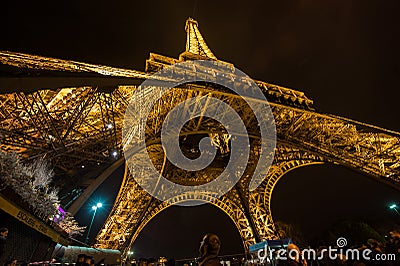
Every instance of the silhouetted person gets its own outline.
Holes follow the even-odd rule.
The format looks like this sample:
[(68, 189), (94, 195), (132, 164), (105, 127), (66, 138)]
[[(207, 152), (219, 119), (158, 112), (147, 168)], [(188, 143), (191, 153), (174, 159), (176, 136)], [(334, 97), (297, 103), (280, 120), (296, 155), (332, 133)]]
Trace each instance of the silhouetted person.
[(95, 261), (93, 257), (91, 256), (86, 256), (85, 259), (85, 265), (93, 266), (95, 265)]
[(307, 264), (306, 260), (301, 257), (301, 252), (297, 245), (296, 245), (292, 243), (288, 245), (287, 250), (287, 259), (285, 260), (281, 260), (278, 265), (283, 266), (307, 266)]
[(16, 266), (17, 264), (17, 260), (13, 258), (9, 260), (3, 265), (8, 266)]
[(87, 264), (85, 263), (86, 255), (84, 254), (79, 254), (77, 258), (76, 263), (75, 265), (78, 266), (86, 266)]
[(388, 241), (386, 245), (387, 246), (387, 250), (389, 253), (393, 253), (397, 255), (395, 256), (399, 256), (400, 254), (400, 232), (396, 230), (393, 230), (389, 232), (389, 237)]
[(139, 261), (139, 266), (147, 266), (147, 260), (144, 258), (140, 258)]
[(217, 235), (209, 233), (210, 234), (205, 235), (201, 243), (199, 251), (200, 252), (199, 265), (200, 266), (222, 266), (222, 265), (219, 261), (218, 256), (220, 249), (220, 241)]
[(8, 234), (8, 229), (6, 228), (0, 228), (0, 265), (4, 265), (4, 264), (8, 258), (7, 257), (5, 253), (5, 247)]

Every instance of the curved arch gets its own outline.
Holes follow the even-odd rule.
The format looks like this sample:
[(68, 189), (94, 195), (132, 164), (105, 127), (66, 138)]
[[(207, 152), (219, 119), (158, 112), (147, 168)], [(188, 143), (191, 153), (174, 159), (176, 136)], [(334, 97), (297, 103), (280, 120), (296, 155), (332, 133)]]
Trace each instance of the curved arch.
[(271, 207), (271, 199), (273, 190), (278, 181), (287, 173), (300, 167), (317, 164), (321, 164), (325, 162), (323, 158), (314, 154), (310, 153), (285, 145), (280, 145), (277, 149), (277, 155), (266, 177), (260, 187), (250, 193), (249, 198), (249, 206), (251, 215), (254, 223), (258, 231), (259, 236), (261, 240), (264, 240), (273, 238), (277, 238), (276, 232), (272, 216)]
[[(241, 234), (248, 234), (244, 238), (252, 236), (252, 229), (243, 229), (250, 221), (257, 234), (266, 238), (274, 234), (272, 217), (270, 207), (272, 192), (279, 179), (286, 173), (299, 167), (326, 161), (334, 162), (369, 175), (381, 181), (400, 188), (400, 133), (387, 130), (341, 117), (317, 112), (313, 107), (313, 101), (309, 100), (302, 92), (259, 81), (256, 81), (270, 100), (280, 144), (286, 143), (287, 150), (281, 154), (283, 158), (277, 158), (274, 163), (275, 169), (267, 176), (263, 185), (252, 193), (247, 191), (248, 179), (243, 178), (241, 187), (243, 202), (237, 201), (235, 192), (224, 196), (228, 201), (221, 200), (230, 206), (229, 211), (242, 229)], [(79, 166), (84, 154), (94, 162), (105, 159), (101, 152), (108, 151), (109, 147), (103, 140), (104, 134), (97, 134), (103, 131), (104, 123), (99, 118), (99, 110), (91, 112), (93, 105), (107, 106), (106, 99), (111, 99), (115, 107), (110, 109), (105, 108), (103, 114), (114, 120), (115, 131), (107, 140), (115, 146), (121, 147), (120, 128), (129, 97), (134, 92), (126, 86), (120, 86), (111, 93), (92, 87), (81, 90), (78, 102), (72, 93), (67, 105), (63, 101), (46, 111), (40, 91), (35, 93), (37, 97), (5, 95), (9, 112), (14, 113), (12, 125), (21, 125), (19, 128), (23, 135), (15, 134), (16, 128), (6, 128), (2, 143), (6, 143), (6, 147), (28, 156), (39, 156), (45, 154), (59, 168), (66, 172)], [(139, 187), (130, 174), (125, 174), (126, 178), (115, 203), (112, 212), (98, 237), (104, 247), (119, 248), (133, 234), (146, 214), (147, 208), (153, 201), (149, 195)], [(102, 85), (135, 84), (138, 80), (147, 79), (150, 74), (138, 71), (42, 57), (10, 52), (0, 52), (0, 59), (4, 64), (21, 68), (34, 68), (40, 71), (66, 71), (84, 77), (84, 72), (129, 78), (120, 80), (96, 78), (83, 80), (88, 85), (98, 82)], [(258, 136), (257, 122), (240, 97), (224, 89), (199, 85), (191, 85), (174, 91), (170, 98), (159, 104), (159, 111), (153, 114), (152, 125), (146, 133), (154, 139), (160, 131), (160, 125), (166, 112), (184, 99), (201, 96), (215, 97), (230, 103), (238, 109), (242, 114), (250, 135)], [(172, 58), (156, 59), (163, 56), (155, 55), (148, 60), (149, 72), (178, 61)], [(61, 148), (54, 149), (49, 133), (64, 132), (69, 133), (77, 133), (73, 136), (55, 136)], [(76, 103), (75, 114), (80, 114), (75, 117), (67, 115), (68, 119), (60, 115), (59, 109), (66, 114), (72, 109), (70, 103)], [(39, 121), (57, 122), (57, 129), (51, 123), (45, 128), (42, 123), (31, 123), (32, 114)], [(204, 121), (193, 121), (193, 127), (202, 130), (208, 129)], [(35, 81), (39, 87), (42, 82), (49, 84), (50, 80), (40, 78)], [(60, 86), (66, 82), (65, 77), (63, 81), (51, 82), (52, 86)], [(292, 153), (293, 157), (286, 155), (291, 154), (290, 147), (303, 150)], [(28, 106), (16, 112), (14, 106)], [(196, 40), (190, 45), (201, 45)], [(38, 113), (34, 108), (44, 108)], [(243, 212), (251, 214), (242, 218)], [(86, 123), (78, 123), (83, 117)], [(305, 150), (318, 155), (306, 154)], [(75, 121), (71, 125), (64, 121)], [(73, 82), (76, 86), (86, 85)], [(84, 152), (83, 146), (90, 152)], [(86, 147), (93, 147), (95, 152)], [(189, 55), (188, 60), (195, 59)], [(135, 229), (129, 229), (133, 224)], [(224, 78), (224, 74), (217, 77)], [(62, 120), (55, 120), (58, 116)]]
[(189, 193), (177, 196), (173, 198), (168, 202), (162, 202), (153, 198), (137, 184), (134, 177), (125, 165), (125, 174), (123, 182), (113, 208), (96, 239), (96, 247), (119, 249), (124, 252), (130, 247), (146, 224), (160, 212), (170, 206), (179, 202), (191, 200), (200, 200), (209, 202), (223, 211), (230, 217), (239, 231), (245, 248), (255, 243), (254, 232), (246, 215), (244, 203), (238, 199), (237, 190), (232, 190), (222, 197), (218, 199), (207, 193), (201, 194), (198, 193), (194, 194)]
[(296, 169), (302, 167), (319, 164), (323, 164), (326, 163), (321, 161), (303, 160), (292, 160), (294, 161), (289, 161), (281, 164), (278, 171), (274, 172), (273, 173), (271, 178), (267, 181), (264, 192), (264, 204), (268, 206), (269, 207), (269, 211), (271, 214), (271, 210), (270, 206), (271, 206), (272, 193), (276, 185), (281, 178), (285, 175), (291, 171)]
[[(329, 115), (317, 113), (311, 110), (298, 109), (280, 104), (272, 104), (278, 135), (278, 142), (274, 162), (262, 185), (254, 191), (248, 192), (249, 174), (240, 180), (241, 199), (237, 200), (237, 192), (223, 196), (238, 205), (230, 204), (232, 210), (228, 212), (236, 215), (230, 217), (235, 219), (245, 244), (253, 243), (255, 238), (260, 240), (275, 237), (275, 233), (270, 206), (272, 191), (279, 179), (286, 173), (299, 167), (326, 162), (333, 162), (378, 178), (381, 182), (390, 179), (396, 180), (399, 169), (400, 139), (389, 132)], [(118, 197), (114, 213), (109, 218), (111, 228), (101, 238), (108, 237), (108, 233), (112, 233), (112, 240), (104, 240), (104, 247), (113, 248), (124, 248), (130, 245), (130, 240), (137, 238), (137, 232), (144, 218), (149, 219), (157, 213), (157, 205), (161, 202), (151, 201), (151, 196), (145, 192), (134, 182), (134, 178), (130, 177), (128, 181)], [(162, 119), (170, 108), (188, 97), (198, 96), (208, 92), (207, 97), (215, 97), (225, 101), (229, 101), (244, 113), (248, 127), (256, 131), (256, 121), (246, 112), (246, 108), (239, 99), (229, 93), (205, 89), (193, 86), (188, 89), (175, 90), (171, 92), (170, 99), (160, 102), (157, 108), (160, 112), (154, 114), (153, 120), (149, 119), (149, 140), (146, 147), (154, 147), (154, 158), (160, 159), (161, 149), (157, 148)], [(207, 123), (194, 121), (183, 131), (186, 135), (210, 132)], [(249, 131), (253, 140), (257, 142), (257, 135)], [(252, 160), (247, 164), (251, 167), (256, 164), (256, 160)], [(127, 204), (125, 199), (134, 200), (134, 204)], [(258, 153), (255, 149), (252, 159), (256, 159)], [(179, 173), (173, 172), (179, 177)], [(117, 233), (111, 232), (116, 229)]]
[(128, 252), (135, 241), (141, 232), (150, 221), (160, 213), (170, 207), (177, 203), (194, 200), (200, 200), (211, 204), (221, 210), (232, 220), (236, 227), (242, 239), (243, 247), (246, 249), (250, 245), (255, 243), (253, 233), (250, 227), (249, 222), (241, 208), (235, 204), (232, 200), (225, 196), (220, 199), (216, 199), (211, 195), (203, 194), (200, 198), (197, 194), (191, 193), (186, 193), (186, 194), (175, 197), (169, 202), (165, 202), (155, 201), (149, 209), (150, 209), (145, 216), (137, 229), (134, 233), (129, 243), (123, 251), (123, 253)]
[(72, 204), (68, 209), (68, 211), (74, 215), (76, 214), (83, 205), (91, 196), (103, 183), (108, 178), (124, 163), (124, 159), (120, 158), (110, 166), (95, 179), (84, 191)]

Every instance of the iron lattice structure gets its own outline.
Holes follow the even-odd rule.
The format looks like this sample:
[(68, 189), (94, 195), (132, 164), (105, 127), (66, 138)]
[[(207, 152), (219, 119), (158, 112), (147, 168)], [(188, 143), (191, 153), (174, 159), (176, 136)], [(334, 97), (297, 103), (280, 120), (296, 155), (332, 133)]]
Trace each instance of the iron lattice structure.
[[(400, 134), (395, 132), (333, 115), (320, 113), (313, 108), (313, 102), (301, 92), (256, 80), (269, 102), (274, 116), (264, 119), (274, 119), (277, 130), (277, 144), (273, 163), (261, 186), (251, 192), (248, 188), (251, 174), (257, 162), (260, 150), (258, 124), (252, 111), (242, 98), (223, 88), (210, 84), (187, 84), (171, 90), (157, 102), (148, 118), (146, 130), (146, 145), (153, 164), (169, 180), (186, 185), (205, 183), (218, 176), (229, 158), (229, 147), (225, 129), (210, 118), (204, 117), (192, 119), (181, 131), (181, 148), (186, 156), (195, 158), (198, 154), (196, 144), (201, 136), (210, 136), (219, 149), (218, 156), (210, 166), (196, 173), (179, 170), (166, 160), (160, 139), (161, 126), (165, 117), (177, 104), (190, 98), (216, 98), (228, 104), (235, 109), (245, 123), (250, 136), (251, 152), (245, 173), (235, 187), (222, 197), (216, 200), (206, 195), (193, 195), (187, 194), (174, 198), (168, 203), (153, 198), (138, 185), (130, 172), (126, 167), (123, 182), (110, 215), (96, 239), (96, 247), (119, 249), (126, 253), (145, 225), (160, 212), (175, 203), (194, 198), (208, 200), (223, 211), (232, 219), (241, 235), (245, 247), (262, 240), (276, 237), (270, 206), (273, 188), (282, 176), (295, 168), (319, 163), (335, 163), (363, 173), (382, 182), (398, 187), (400, 180)], [(188, 18), (185, 29), (187, 33), (186, 51), (177, 59), (151, 53), (144, 72), (42, 57), (10, 52), (0, 52), (0, 60), (5, 77), (1, 77), (3, 90), (0, 96), (0, 145), (2, 150), (17, 152), (28, 160), (37, 157), (48, 158), (59, 172), (67, 174), (75, 173), (84, 165), (89, 167), (108, 162), (113, 152), (122, 150), (121, 130), (125, 111), (131, 97), (140, 83), (162, 68), (185, 60), (204, 59), (224, 63), (228, 68), (234, 65), (218, 60), (208, 47), (200, 33), (197, 22)], [(235, 82), (235, 76), (213, 73), (221, 78), (228, 78)]]

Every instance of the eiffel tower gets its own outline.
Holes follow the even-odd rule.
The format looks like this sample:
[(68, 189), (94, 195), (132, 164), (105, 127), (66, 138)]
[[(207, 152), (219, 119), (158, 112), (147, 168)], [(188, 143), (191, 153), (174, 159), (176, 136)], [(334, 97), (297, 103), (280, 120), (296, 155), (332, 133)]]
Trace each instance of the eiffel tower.
[[(174, 89), (157, 102), (148, 120), (146, 130), (147, 149), (156, 168), (169, 180), (185, 185), (193, 185), (208, 182), (220, 174), (229, 154), (229, 145), (223, 137), (226, 133), (220, 125), (206, 117), (200, 117), (191, 121), (181, 130), (185, 136), (180, 144), (184, 153), (189, 157), (196, 155), (195, 143), (206, 134), (214, 139), (219, 149), (217, 161), (204, 171), (193, 173), (183, 171), (164, 161), (164, 152), (158, 138), (166, 114), (182, 101), (195, 97), (216, 98), (231, 105), (245, 123), (250, 135), (251, 152), (245, 173), (236, 185), (219, 199), (204, 199), (222, 210), (232, 219), (240, 234), (245, 248), (258, 241), (277, 238), (270, 208), (273, 189), (281, 177), (293, 169), (314, 164), (331, 163), (341, 165), (399, 189), (400, 179), (400, 133), (338, 116), (318, 112), (313, 106), (313, 102), (303, 92), (255, 80), (267, 99), (274, 116), (277, 133), (277, 142), (273, 163), (260, 186), (249, 192), (249, 178), (259, 158), (259, 134), (257, 121), (249, 108), (239, 96), (223, 88), (210, 84), (187, 84)], [(77, 192), (76, 199), (68, 209), (75, 214), (90, 195), (124, 160), (121, 156), (122, 146), (122, 123), (129, 100), (139, 85), (154, 73), (170, 65), (189, 60), (210, 60), (234, 66), (218, 59), (207, 45), (199, 30), (197, 21), (190, 18), (186, 21), (186, 50), (176, 59), (151, 52), (144, 72), (5, 51), (0, 52), (1, 76), (0, 145), (2, 150), (18, 152), (25, 160), (45, 158), (51, 161), (61, 182), (67, 183), (65, 177), (76, 177), (83, 166), (89, 169), (102, 165), (108, 166), (93, 182)], [(124, 178), (112, 210), (96, 239), (96, 247), (118, 249), (126, 253), (147, 223), (159, 213), (174, 204), (191, 199), (186, 195), (176, 198), (171, 202), (163, 202), (154, 198), (140, 187), (126, 166)], [(75, 186), (68, 184), (64, 190), (71, 192)]]

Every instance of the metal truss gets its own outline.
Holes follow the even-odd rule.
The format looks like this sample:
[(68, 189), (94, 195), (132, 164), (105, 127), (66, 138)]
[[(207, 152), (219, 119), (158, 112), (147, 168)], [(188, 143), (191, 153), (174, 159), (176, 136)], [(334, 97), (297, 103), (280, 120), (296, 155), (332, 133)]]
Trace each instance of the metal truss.
[(186, 22), (185, 29), (187, 33), (186, 49), (186, 53), (187, 52), (198, 55), (213, 59), (217, 59), (207, 45), (200, 32), (198, 28), (198, 22), (191, 18), (189, 18)]
[[(7, 51), (0, 51), (0, 64), (11, 66), (21, 69), (40, 70), (41, 72), (46, 71), (52, 71), (52, 73), (58, 71), (64, 72), (64, 76), (71, 75), (73, 73), (85, 73), (98, 74), (108, 76), (131, 77), (141, 79), (146, 79), (150, 77), (149, 73), (128, 69), (123, 69), (100, 65), (91, 64), (68, 60), (58, 59), (47, 57)], [(34, 71), (29, 73), (35, 73)]]
[[(271, 103), (278, 132), (278, 145), (275, 151), (274, 161), (265, 179), (259, 188), (250, 192), (248, 188), (251, 174), (254, 170), (253, 166), (257, 164), (257, 155), (259, 151), (259, 137), (257, 133), (257, 121), (241, 97), (201, 86), (193, 85), (187, 87), (173, 90), (162, 98), (155, 106), (149, 119), (146, 134), (148, 141), (152, 146), (148, 148), (153, 163), (161, 173), (162, 163), (165, 155), (160, 143), (160, 130), (165, 117), (177, 104), (189, 98), (212, 97), (228, 103), (238, 112), (248, 128), (253, 152), (250, 157), (247, 170), (236, 187), (219, 200), (210, 202), (225, 211), (235, 223), (240, 230), (245, 248), (254, 242), (277, 237), (274, 226), (270, 208), (272, 191), (279, 179), (286, 173), (298, 167), (326, 162), (337, 163), (384, 181), (388, 181), (387, 175), (389, 170), (396, 179), (390, 179), (392, 185), (398, 184), (399, 167), (395, 164), (399, 162), (399, 139), (395, 133), (374, 127), (304, 109), (296, 108), (279, 104)], [(179, 199), (163, 203), (157, 200), (148, 198), (147, 192), (142, 191), (143, 195), (147, 195), (148, 200), (147, 204), (134, 204), (141, 207), (142, 219), (128, 226), (132, 231), (127, 232), (125, 238), (118, 236), (119, 232), (110, 227), (109, 231), (106, 225), (98, 238), (98, 246), (118, 248), (127, 251), (140, 232), (149, 221), (160, 212), (172, 204), (191, 199), (203, 199), (198, 195), (184, 195)], [(215, 178), (222, 172), (212, 167), (194, 174), (189, 174), (178, 169), (171, 170), (172, 166), (168, 165), (168, 174), (164, 175), (173, 182), (193, 185), (208, 182)], [(199, 125), (199, 119), (193, 119), (181, 130), (181, 136), (186, 136), (203, 134), (223, 136), (224, 130), (204, 116)], [(115, 239), (126, 239), (130, 236), (130, 240), (121, 246), (113, 246), (103, 239), (105, 235), (115, 235)], [(387, 168), (381, 168), (379, 157), (389, 157), (392, 161), (386, 160)], [(121, 218), (120, 212), (109, 216)], [(367, 138), (372, 136), (377, 140), (373, 143)], [(374, 144), (378, 144), (382, 147), (379, 152)], [(196, 108), (187, 106), (187, 112)], [(125, 219), (122, 224), (130, 224)], [(187, 148), (183, 143), (183, 151)], [(137, 192), (137, 184), (133, 181)], [(361, 140), (356, 142), (351, 139)], [(391, 156), (386, 155), (391, 151)], [(122, 199), (124, 194), (119, 194)], [(296, 140), (302, 137), (302, 141)], [(314, 142), (320, 142), (317, 146)], [(360, 151), (355, 154), (355, 150)], [(124, 202), (129, 200), (120, 200)]]
[(51, 90), (41, 90), (28, 94), (24, 93), (0, 94), (1, 107), (0, 112), (1, 138), (0, 147), (4, 150), (19, 152), (26, 159), (33, 159), (39, 157), (48, 159), (61, 171), (68, 172), (84, 165), (103, 163), (108, 159), (112, 150), (118, 150), (120, 146), (120, 125), (124, 114), (119, 106), (126, 104), (121, 96), (121, 90), (116, 90), (111, 93), (98, 92), (97, 88), (84, 87), (78, 88)]
[[(255, 243), (253, 230), (249, 223), (249, 221), (244, 212), (244, 207), (241, 203), (235, 188), (219, 199), (206, 194), (198, 195), (200, 194), (189, 193), (178, 196), (169, 201), (162, 202), (152, 197), (140, 188), (131, 174), (126, 168), (124, 181), (113, 209), (109, 218), (98, 235), (96, 247), (103, 248), (112, 248), (122, 250), (125, 254), (129, 251), (131, 246), (147, 223), (162, 211), (171, 206), (178, 203), (194, 199), (209, 202), (223, 211), (230, 217), (236, 226), (242, 238), (245, 247)], [(182, 179), (187, 178), (182, 175)]]
[[(313, 102), (301, 92), (260, 81), (256, 81), (269, 102), (274, 117), (264, 116), (265, 121), (274, 121), (277, 131), (277, 143), (273, 163), (261, 185), (253, 191), (249, 191), (249, 185), (260, 155), (260, 136), (258, 122), (252, 110), (243, 98), (224, 88), (208, 84), (188, 84), (172, 89), (156, 102), (148, 117), (145, 129), (147, 151), (152, 163), (161, 174), (170, 181), (185, 185), (204, 184), (218, 177), (229, 159), (229, 137), (224, 127), (212, 119), (205, 117), (194, 117), (181, 129), (181, 151), (189, 158), (196, 158), (200, 152), (196, 147), (199, 137), (209, 136), (218, 148), (218, 156), (210, 166), (198, 172), (188, 172), (177, 168), (166, 159), (161, 143), (161, 128), (166, 116), (176, 105), (190, 98), (196, 98), (192, 106), (185, 106), (184, 112), (191, 114), (192, 110), (213, 107), (198, 104), (201, 100), (215, 98), (226, 103), (234, 109), (244, 122), (249, 135), (251, 152), (246, 170), (240, 180), (228, 193), (217, 199), (206, 193), (184, 193), (165, 202), (154, 199), (137, 184), (136, 177), (146, 181), (146, 173), (141, 167), (132, 172), (126, 168), (123, 182), (113, 208), (96, 239), (98, 247), (119, 249), (126, 253), (147, 223), (159, 213), (174, 204), (194, 199), (210, 202), (225, 212), (234, 222), (240, 233), (245, 247), (262, 240), (277, 238), (270, 208), (272, 191), (281, 177), (295, 168), (320, 163), (335, 163), (361, 172), (380, 181), (399, 188), (400, 180), (400, 134), (395, 132), (332, 115), (319, 113), (313, 107)], [(139, 83), (158, 70), (184, 60), (201, 59), (213, 60), (225, 68), (224, 72), (206, 69), (176, 71), (175, 75), (208, 75), (209, 79), (227, 79), (235, 86), (242, 86), (250, 81), (236, 76), (231, 71), (233, 65), (216, 59), (199, 32), (197, 22), (189, 18), (186, 25), (187, 37), (186, 50), (178, 60), (153, 53), (146, 62), (146, 72), (137, 71), (9, 52), (0, 52), (0, 64), (19, 70), (22, 75), (3, 78), (4, 93), (0, 94), (0, 149), (17, 152), (27, 160), (40, 157), (49, 159), (59, 173), (78, 173), (82, 166), (98, 165), (109, 161), (113, 153), (122, 151), (122, 125), (126, 108)], [(71, 75), (81, 78), (82, 86), (77, 86), (74, 79), (71, 87), (64, 87), (71, 79), (53, 82), (45, 77), (49, 72), (61, 76)], [(160, 88), (149, 87), (145, 97), (157, 97)], [(24, 76), (30, 73), (42, 74), (36, 80)], [(137, 165), (149, 163), (138, 157)], [(111, 88), (103, 89), (104, 85), (114, 84)], [(249, 98), (245, 100), (256, 102), (260, 100)], [(48, 84), (59, 84), (48, 89)]]

